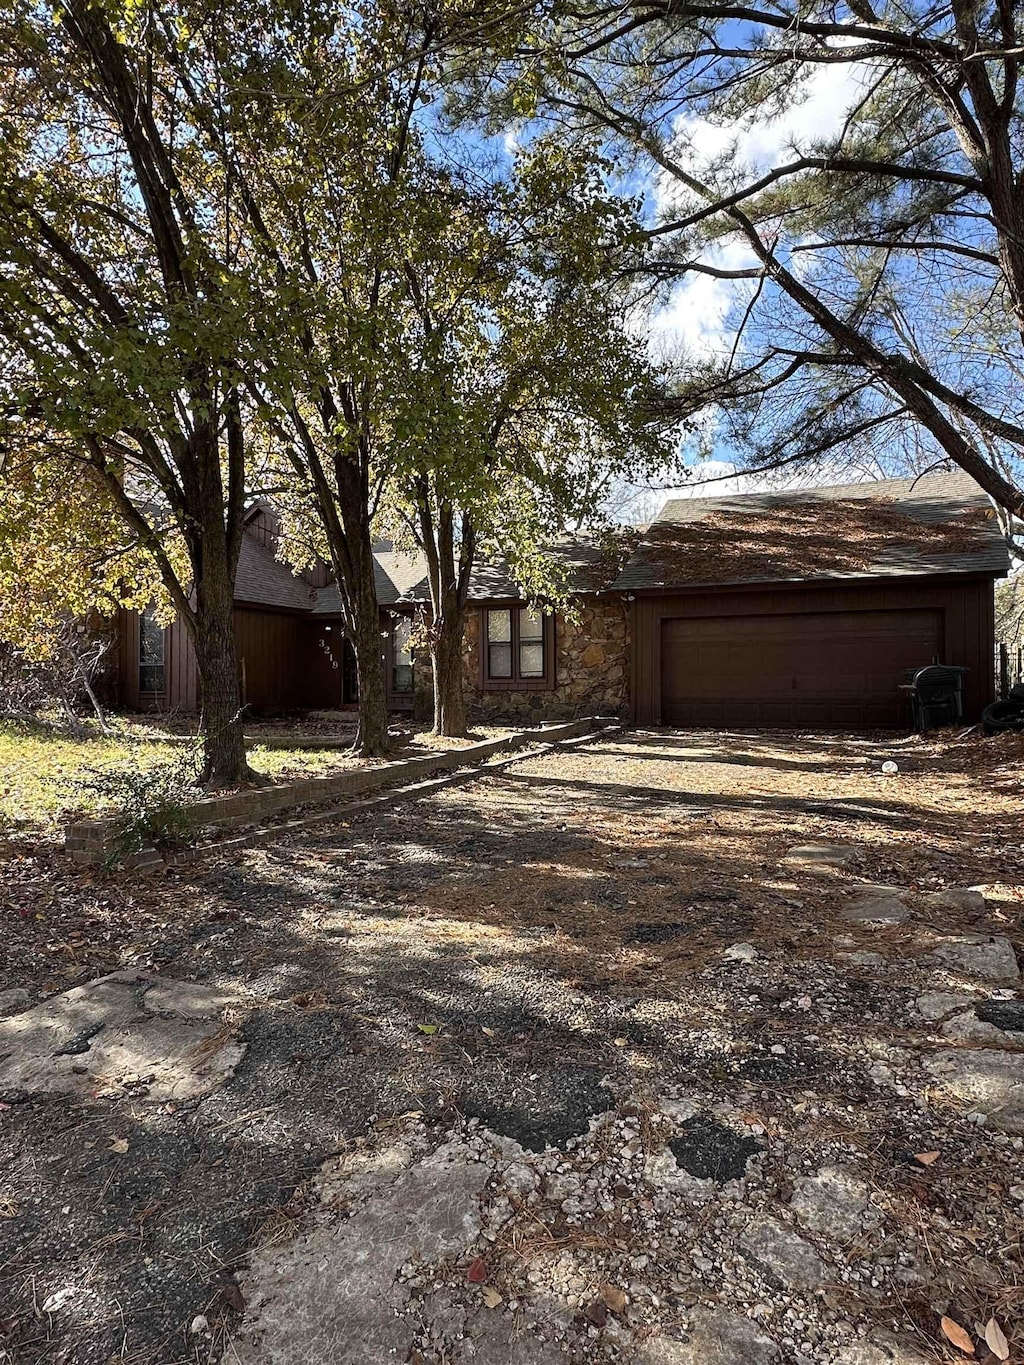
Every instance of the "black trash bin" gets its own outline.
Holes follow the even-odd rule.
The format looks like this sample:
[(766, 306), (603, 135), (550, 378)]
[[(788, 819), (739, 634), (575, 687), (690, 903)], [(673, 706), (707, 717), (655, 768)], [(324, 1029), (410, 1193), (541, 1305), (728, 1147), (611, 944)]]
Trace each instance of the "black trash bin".
[(963, 716), (963, 678), (968, 670), (964, 667), (933, 664), (907, 673), (903, 685), (910, 695), (914, 729), (920, 732), (960, 723)]

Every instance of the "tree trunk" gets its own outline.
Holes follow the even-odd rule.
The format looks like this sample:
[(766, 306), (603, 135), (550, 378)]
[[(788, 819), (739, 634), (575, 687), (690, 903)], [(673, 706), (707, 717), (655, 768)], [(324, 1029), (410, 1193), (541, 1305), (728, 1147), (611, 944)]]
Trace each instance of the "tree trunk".
[[(216, 434), (211, 431), (197, 433), (195, 440), (196, 460), (201, 472), (200, 494), (194, 517), (201, 533), (191, 551), (195, 576), (194, 646), (202, 695), (203, 783), (213, 787), (230, 787), (263, 780), (247, 764), (243, 732), (243, 704), (233, 616), (234, 584), (241, 534), (240, 469), (232, 480), (233, 492), (225, 504)], [(241, 426), (233, 423), (229, 431), (229, 461), (241, 463)]]
[(204, 759), (201, 781), (211, 787), (229, 787), (259, 780), (247, 763), (244, 743), (240, 681), (233, 618), (233, 595), (229, 581), (212, 583), (208, 569), (198, 587), (195, 646), (202, 701), (201, 727)]
[(461, 512), (459, 542), (456, 546), (456, 510), (450, 499), (438, 493), (429, 473), (425, 470), (417, 476), (415, 486), (418, 526), (418, 539), (427, 562), (432, 614), (429, 634), (434, 692), (434, 734), (462, 739), (467, 734), (462, 655), (469, 582), (475, 556), (476, 533), (468, 513)]
[(360, 565), (355, 582), (349, 585), (348, 627), (355, 654), (358, 685), (359, 712), (355, 747), (360, 756), (365, 758), (386, 756), (389, 745), (387, 700), (384, 669), (384, 651), (374, 577), (372, 552), (368, 535), (364, 544), (358, 547), (357, 554)]
[(463, 666), (463, 645), (465, 621), (465, 610), (459, 606), (454, 593), (442, 595), (450, 599), (444, 605), (440, 616), (435, 618), (430, 631), (430, 642), (434, 697), (434, 716), (433, 733), (442, 736), (465, 738), (468, 729), (464, 689)]

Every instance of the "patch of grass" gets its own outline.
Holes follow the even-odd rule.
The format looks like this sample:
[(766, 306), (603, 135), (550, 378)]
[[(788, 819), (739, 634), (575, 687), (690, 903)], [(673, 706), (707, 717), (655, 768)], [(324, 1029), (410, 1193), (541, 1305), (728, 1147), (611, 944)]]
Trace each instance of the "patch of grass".
[(520, 725), (498, 725), (474, 724), (470, 726), (467, 737), (463, 739), (432, 735), (430, 722), (417, 722), (412, 727), (413, 743), (431, 749), (445, 750), (463, 748), (488, 740), (503, 738), (529, 726), (525, 723)]
[[(11, 722), (0, 722), (0, 833), (15, 828), (52, 834), (73, 818), (93, 818), (112, 813), (117, 807), (111, 790), (103, 790), (104, 780), (122, 774), (143, 774), (175, 764), (183, 758), (182, 743), (138, 742), (129, 729), (107, 737), (89, 728), (79, 738), (48, 728)], [(256, 745), (251, 751), (252, 765), (275, 780), (327, 774), (353, 762), (345, 753), (334, 750), (272, 750)]]
[(249, 759), (253, 767), (277, 781), (293, 778), (323, 776), (347, 767), (360, 765), (360, 760), (352, 757), (344, 750), (330, 749), (279, 749), (267, 747), (257, 743), (249, 748)]
[(100, 792), (85, 790), (82, 785), (91, 776), (114, 773), (118, 770), (147, 771), (180, 756), (180, 746), (168, 744), (137, 745), (132, 740), (87, 733), (81, 738), (0, 722), (0, 823), (49, 831), (72, 818), (99, 816), (111, 808), (111, 800)]

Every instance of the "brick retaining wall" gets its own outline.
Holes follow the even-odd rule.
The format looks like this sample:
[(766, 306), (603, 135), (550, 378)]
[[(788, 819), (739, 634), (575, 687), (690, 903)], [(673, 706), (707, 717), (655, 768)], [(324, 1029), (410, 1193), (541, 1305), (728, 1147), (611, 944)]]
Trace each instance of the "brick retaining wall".
[[(521, 731), (456, 750), (445, 750), (368, 767), (355, 768), (327, 777), (299, 779), (289, 783), (200, 799), (190, 809), (200, 828), (228, 830), (254, 825), (294, 808), (334, 802), (347, 796), (360, 797), (435, 774), (472, 766), (503, 750), (513, 751), (526, 745), (551, 742), (587, 733), (602, 723), (591, 718)], [(105, 860), (115, 833), (114, 818), (75, 822), (66, 829), (65, 850), (79, 865), (98, 865)], [(125, 864), (130, 867), (148, 866), (161, 857), (152, 849), (128, 856)]]

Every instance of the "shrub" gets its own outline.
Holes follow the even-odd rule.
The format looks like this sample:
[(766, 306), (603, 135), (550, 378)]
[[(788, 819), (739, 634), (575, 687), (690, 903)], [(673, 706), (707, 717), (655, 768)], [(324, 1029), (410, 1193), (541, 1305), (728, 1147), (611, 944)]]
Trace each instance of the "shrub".
[(114, 834), (109, 843), (108, 864), (116, 864), (129, 855), (152, 845), (163, 851), (183, 848), (195, 842), (203, 829), (192, 808), (201, 794), (198, 784), (199, 755), (190, 751), (183, 758), (144, 769), (123, 767), (95, 774), (81, 785), (100, 796), (112, 810)]

